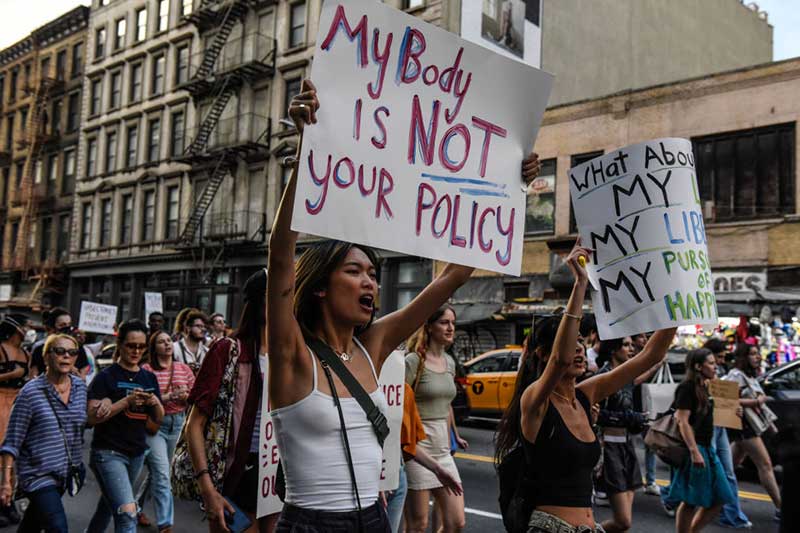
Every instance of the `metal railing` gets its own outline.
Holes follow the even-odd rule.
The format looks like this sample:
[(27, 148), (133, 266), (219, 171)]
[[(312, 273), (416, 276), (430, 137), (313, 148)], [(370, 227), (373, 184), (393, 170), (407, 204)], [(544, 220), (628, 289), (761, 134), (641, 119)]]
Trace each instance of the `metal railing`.
[[(255, 242), (262, 243), (266, 241), (266, 213), (247, 210), (216, 212), (210, 210), (205, 214), (192, 243), (198, 245), (209, 242)], [(187, 221), (183, 219), (181, 226), (182, 228)]]
[[(229, 39), (224, 45), (213, 63), (209, 65), (204, 63), (207, 53), (205, 49), (191, 55), (189, 63), (189, 80), (196, 77), (205, 78), (230, 72), (249, 65), (265, 69), (274, 66), (274, 55), (276, 44), (275, 39), (257, 32), (252, 32), (237, 38)], [(212, 47), (213, 39), (209, 39), (207, 45)]]
[[(270, 119), (266, 117), (250, 112), (219, 120), (209, 136), (205, 150), (210, 151), (247, 145), (262, 145), (267, 148), (269, 141), (269, 133)], [(194, 140), (202, 128), (202, 123), (197, 125), (190, 130), (190, 139)]]

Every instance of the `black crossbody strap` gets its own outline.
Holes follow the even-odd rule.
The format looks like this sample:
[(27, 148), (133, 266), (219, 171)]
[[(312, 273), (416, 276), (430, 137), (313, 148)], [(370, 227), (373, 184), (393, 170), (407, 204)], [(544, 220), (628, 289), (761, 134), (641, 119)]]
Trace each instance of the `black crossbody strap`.
[(323, 369), (329, 384), (334, 401), (338, 412), (343, 439), (344, 448), (357, 505), (358, 513), (358, 517), (359, 531), (363, 531), (363, 526), (361, 520), (362, 509), (352, 457), (346, 428), (346, 424), (337, 390), (331, 374), (329, 366), (325, 360), (320, 358)]
[(386, 418), (361, 385), (329, 346), (320, 340), (309, 336), (305, 340), (314, 353), (336, 373), (350, 393), (353, 398), (357, 400), (372, 425), (381, 448), (390, 432)]
[(73, 466), (73, 462), (71, 456), (68, 440), (64, 429), (61, 422), (60, 418), (57, 413), (55, 406), (52, 399), (48, 393), (45, 387), (42, 391), (48, 402), (51, 408), (56, 419), (63, 439), (68, 460), (69, 464), (69, 468)]

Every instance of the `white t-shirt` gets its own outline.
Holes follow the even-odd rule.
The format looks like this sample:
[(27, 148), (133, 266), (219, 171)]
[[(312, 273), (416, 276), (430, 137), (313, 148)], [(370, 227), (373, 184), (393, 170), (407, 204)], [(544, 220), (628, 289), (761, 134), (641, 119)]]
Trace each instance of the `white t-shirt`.
[(183, 339), (173, 343), (173, 359), (180, 362), (190, 365), (200, 365), (208, 350), (207, 346), (203, 342), (199, 343), (198, 348), (196, 353), (192, 352), (189, 347), (187, 347)]

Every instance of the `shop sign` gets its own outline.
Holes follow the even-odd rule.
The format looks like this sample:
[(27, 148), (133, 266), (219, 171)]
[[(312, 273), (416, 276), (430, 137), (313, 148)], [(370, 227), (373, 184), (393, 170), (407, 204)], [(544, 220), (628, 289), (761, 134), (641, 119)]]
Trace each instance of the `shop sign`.
[(767, 281), (766, 273), (762, 271), (760, 272), (712, 272), (714, 283), (714, 289), (716, 293), (757, 292), (766, 289)]

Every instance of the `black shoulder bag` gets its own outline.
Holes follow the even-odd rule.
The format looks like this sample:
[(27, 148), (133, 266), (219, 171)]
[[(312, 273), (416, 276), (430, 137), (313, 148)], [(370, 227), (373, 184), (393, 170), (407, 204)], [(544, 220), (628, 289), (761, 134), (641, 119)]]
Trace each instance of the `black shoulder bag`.
[[(330, 387), (334, 401), (339, 415), (345, 451), (359, 513), (359, 524), (361, 519), (361, 506), (344, 418), (340, 402), (330, 369), (334, 370), (352, 396), (361, 406), (372, 426), (381, 448), (390, 432), (386, 418), (374, 403), (361, 385), (336, 355), (331, 348), (317, 338), (307, 337), (306, 342), (314, 354), (319, 358)], [(276, 491), (282, 502), (285, 500), (285, 479), (281, 463), (279, 463), (276, 479)]]
[(77, 465), (73, 463), (68, 441), (67, 436), (52, 400), (45, 387), (42, 391), (46, 398), (50, 406), (57, 421), (63, 440), (68, 460), (68, 465), (67, 476), (65, 480), (65, 489), (72, 498), (77, 495), (85, 483), (86, 471), (85, 466), (81, 463)]

